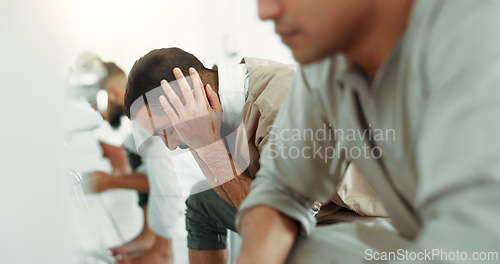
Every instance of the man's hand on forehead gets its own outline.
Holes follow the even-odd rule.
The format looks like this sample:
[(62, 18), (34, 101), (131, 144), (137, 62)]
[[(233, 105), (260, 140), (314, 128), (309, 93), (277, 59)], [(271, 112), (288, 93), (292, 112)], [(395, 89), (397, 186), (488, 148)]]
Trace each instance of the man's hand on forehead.
[(166, 96), (160, 96), (159, 99), (164, 110), (171, 122), (180, 139), (191, 148), (195, 150), (200, 147), (205, 146), (218, 140), (220, 136), (220, 132), (222, 112), (222, 108), (217, 93), (207, 84), (204, 88), (200, 76), (193, 67), (189, 69), (190, 76), (193, 90), (188, 81), (179, 68), (175, 68), (173, 72), (185, 102), (184, 104), (167, 81), (162, 80), (160, 84)]

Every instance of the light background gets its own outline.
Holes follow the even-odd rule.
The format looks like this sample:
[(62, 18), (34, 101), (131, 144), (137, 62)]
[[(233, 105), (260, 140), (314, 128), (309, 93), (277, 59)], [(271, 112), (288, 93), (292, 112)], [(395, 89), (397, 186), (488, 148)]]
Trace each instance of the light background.
[[(74, 59), (80, 52), (87, 51), (93, 52), (106, 61), (115, 61), (127, 74), (135, 61), (152, 49), (171, 47), (178, 47), (196, 55), (208, 68), (217, 63), (237, 63), (245, 56), (265, 58), (285, 63), (295, 63), (290, 52), (274, 32), (274, 28), (272, 22), (263, 22), (258, 19), (256, 0), (185, 0), (179, 1), (163, 0), (68, 0), (65, 30), (66, 51), (67, 59)], [(229, 56), (228, 52), (237, 52), (236, 56)]]
[[(65, 183), (68, 164), (65, 159), (64, 148), (65, 138), (64, 109), (67, 93), (64, 82), (69, 67), (79, 53), (86, 51), (94, 52), (106, 61), (114, 61), (128, 73), (135, 60), (153, 49), (176, 46), (194, 54), (208, 67), (215, 63), (237, 63), (244, 55), (269, 59), (287, 63), (294, 63), (291, 54), (274, 33), (272, 24), (258, 20), (256, 0), (184, 0), (180, 1), (164, 0), (1, 0), (0, 5), (0, 62), (0, 147), (0, 253), (3, 263), (27, 263), (68, 264), (72, 254), (71, 227), (67, 210), (70, 191)], [(233, 57), (227, 52), (237, 52)]]

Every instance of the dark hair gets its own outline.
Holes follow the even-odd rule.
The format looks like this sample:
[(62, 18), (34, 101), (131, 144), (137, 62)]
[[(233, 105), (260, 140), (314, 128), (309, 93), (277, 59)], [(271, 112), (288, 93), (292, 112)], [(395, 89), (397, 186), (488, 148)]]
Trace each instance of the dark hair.
[[(152, 113), (154, 108), (159, 109), (159, 96), (164, 94), (162, 89), (154, 89), (160, 86), (160, 81), (164, 79), (168, 82), (172, 82), (176, 80), (172, 70), (177, 67), (182, 71), (185, 76), (189, 76), (188, 69), (191, 67), (195, 68), (201, 76), (203, 73), (213, 70), (206, 69), (200, 61), (193, 55), (178, 48), (165, 48), (161, 49), (153, 50), (135, 62), (129, 74), (126, 90), (124, 107), (126, 115), (133, 118), (136, 113), (131, 113), (131, 109), (132, 105), (138, 98), (143, 97), (147, 105), (151, 108)], [(148, 98), (150, 99), (154, 98), (155, 102), (148, 102)], [(146, 99), (146, 92), (148, 95)]]
[(107, 73), (106, 77), (102, 80), (101, 85), (102, 86), (104, 86), (105, 85), (107, 81), (116, 76), (122, 75), (120, 76), (126, 76), (123, 70), (118, 67), (114, 62), (105, 62), (103, 63), (107, 71)]

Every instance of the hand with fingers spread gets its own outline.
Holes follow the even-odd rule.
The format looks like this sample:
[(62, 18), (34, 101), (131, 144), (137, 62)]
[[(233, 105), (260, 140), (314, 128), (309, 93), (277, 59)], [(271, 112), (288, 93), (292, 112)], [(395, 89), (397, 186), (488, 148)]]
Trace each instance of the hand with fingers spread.
[[(159, 100), (165, 112), (169, 118), (178, 137), (190, 148), (195, 150), (208, 145), (220, 139), (220, 132), (222, 116), (222, 108), (217, 94), (208, 84), (204, 87), (200, 77), (194, 68), (189, 69), (190, 76), (186, 78), (179, 68), (175, 68), (173, 72), (185, 103), (184, 104), (179, 96), (167, 81), (162, 80), (161, 84), (166, 96), (160, 96)], [(193, 90), (189, 84), (187, 78), (192, 78)]]

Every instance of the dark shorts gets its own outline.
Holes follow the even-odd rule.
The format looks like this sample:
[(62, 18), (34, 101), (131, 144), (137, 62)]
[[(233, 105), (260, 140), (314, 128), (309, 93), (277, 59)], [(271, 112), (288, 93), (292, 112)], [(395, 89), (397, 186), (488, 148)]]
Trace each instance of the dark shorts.
[[(129, 163), (133, 171), (137, 171), (135, 170), (142, 164), (142, 160), (140, 156), (127, 150), (127, 154), (129, 159)], [(148, 204), (149, 193), (144, 193), (138, 192), (138, 198), (139, 196), (138, 203), (140, 207), (142, 207)]]
[(138, 204), (140, 207), (144, 207), (144, 206), (148, 205), (149, 194), (147, 193), (138, 192)]
[(213, 189), (209, 188), (207, 181), (196, 184), (193, 190), (208, 189), (205, 191), (190, 195), (186, 201), (187, 208), (186, 215), (186, 227), (188, 234), (187, 243), (188, 241), (188, 248), (198, 250), (219, 250), (227, 248), (227, 229), (236, 232), (235, 223), (236, 208), (229, 204), (216, 193)]

